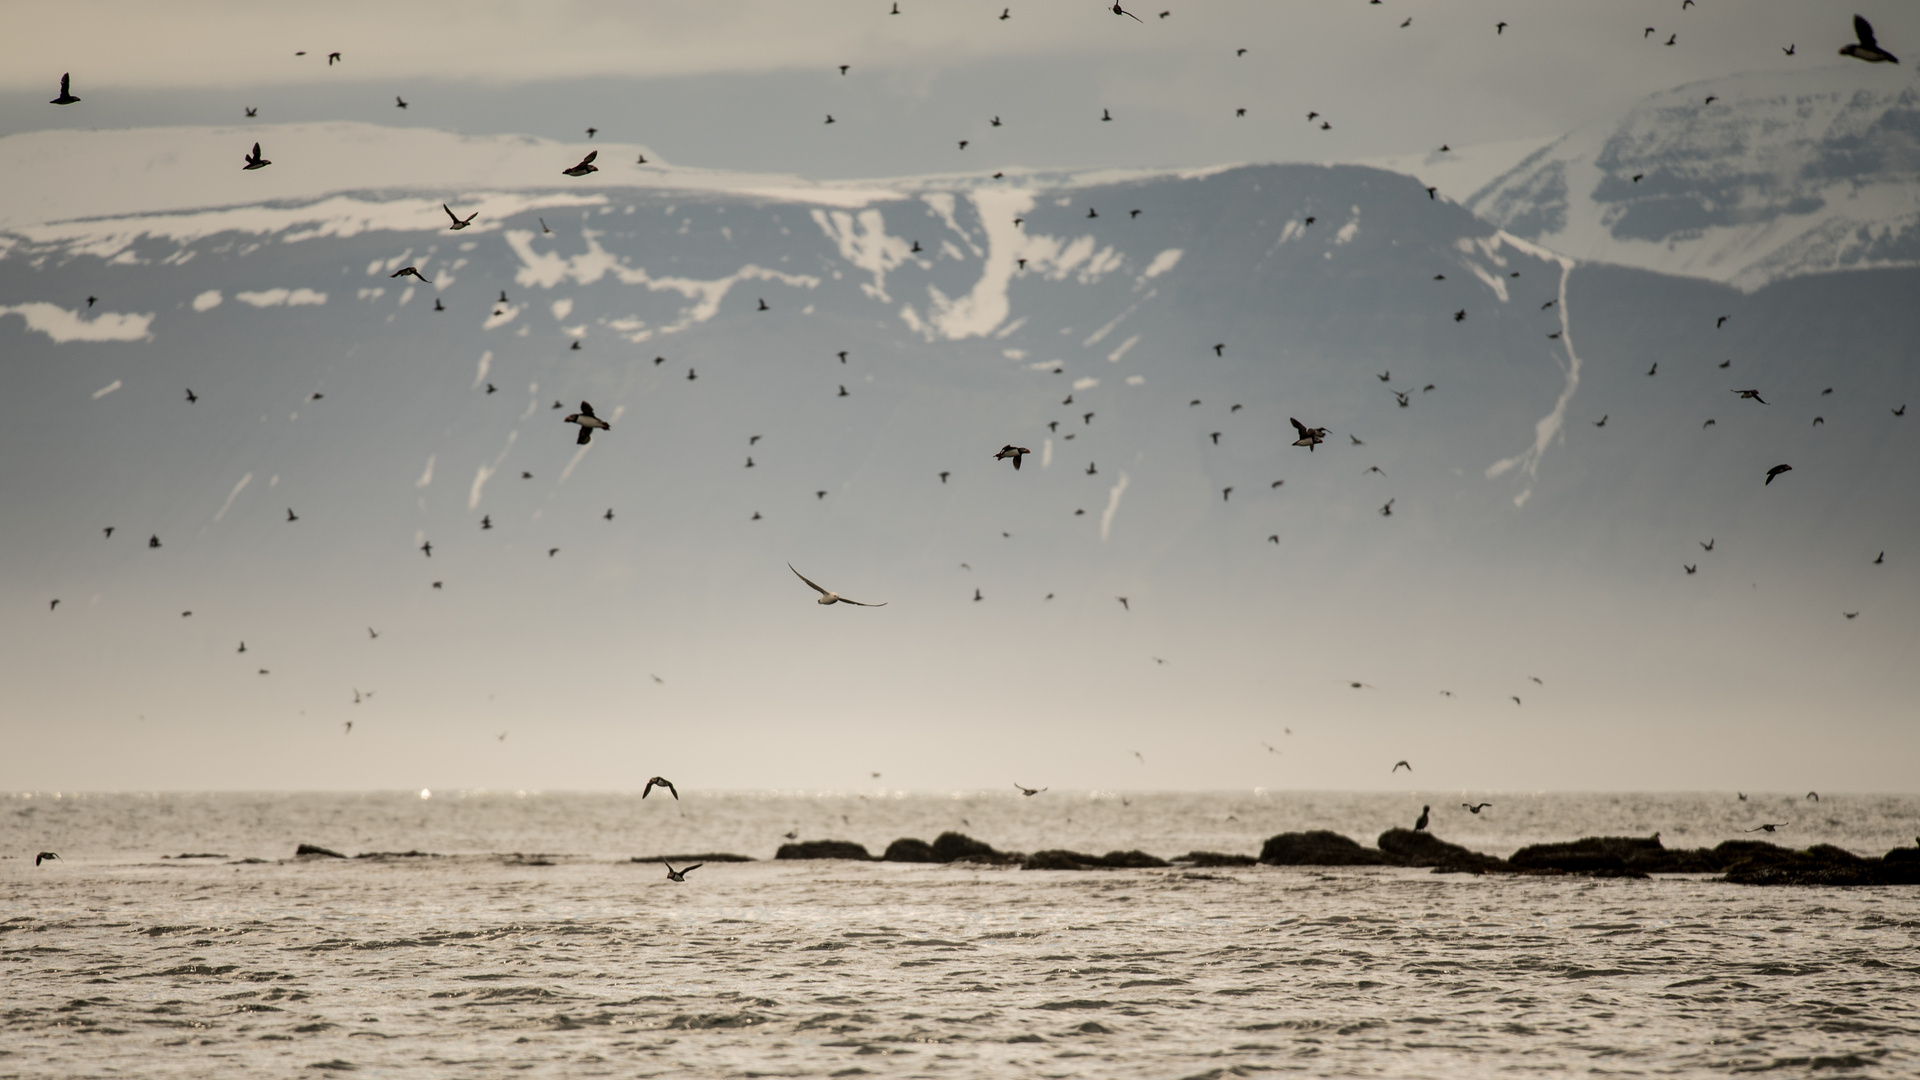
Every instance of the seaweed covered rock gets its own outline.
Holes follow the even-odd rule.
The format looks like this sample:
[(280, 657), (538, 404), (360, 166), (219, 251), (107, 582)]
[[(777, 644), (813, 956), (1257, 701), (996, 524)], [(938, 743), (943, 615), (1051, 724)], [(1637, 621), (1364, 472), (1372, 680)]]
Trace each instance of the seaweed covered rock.
[(932, 846), (933, 859), (945, 863), (970, 858), (975, 861), (997, 862), (1003, 858), (1003, 854), (987, 844), (960, 833), (948, 831), (938, 835)]
[(851, 841), (819, 840), (782, 844), (776, 854), (774, 859), (841, 859), (863, 861), (872, 861), (873, 857), (863, 845)]
[(1481, 872), (1509, 869), (1505, 861), (1442, 840), (1430, 833), (1393, 827), (1382, 834), (1377, 841), (1379, 849), (1401, 865), (1441, 868), (1466, 872)]
[(1104, 866), (1119, 869), (1163, 868), (1171, 866), (1169, 862), (1136, 849), (1124, 852), (1114, 851), (1107, 853), (1101, 860)]
[(298, 845), (295, 854), (295, 858), (306, 857), (347, 858), (341, 853), (316, 845), (302, 843)]
[(1530, 845), (1515, 852), (1507, 861), (1511, 867), (1527, 870), (1553, 870), (1602, 876), (1619, 876), (1630, 873), (1717, 872), (1726, 866), (1722, 858), (1710, 849), (1666, 849), (1656, 833), (1653, 837), (1589, 837), (1571, 842)]
[(1174, 864), (1199, 868), (1241, 867), (1255, 865), (1257, 860), (1252, 856), (1211, 852), (1195, 851), (1171, 860)]
[(1392, 865), (1397, 861), (1381, 851), (1365, 848), (1349, 837), (1327, 830), (1280, 833), (1265, 841), (1259, 858), (1259, 862), (1274, 865), (1349, 866), (1356, 865)]
[(884, 862), (929, 863), (936, 861), (932, 845), (915, 838), (900, 838), (892, 842), (881, 857)]

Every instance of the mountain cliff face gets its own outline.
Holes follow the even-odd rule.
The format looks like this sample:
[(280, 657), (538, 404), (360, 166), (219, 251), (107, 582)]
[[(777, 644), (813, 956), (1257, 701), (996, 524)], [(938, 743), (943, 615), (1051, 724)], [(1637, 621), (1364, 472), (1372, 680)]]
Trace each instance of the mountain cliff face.
[(1920, 266), (1920, 89), (1905, 68), (1880, 70), (1841, 62), (1794, 75), (1747, 75), (1692, 84), (1651, 96), (1619, 120), (1592, 125), (1538, 151), (1467, 200), (1471, 210), (1508, 231), (1573, 256), (1727, 283), (1747, 292), (1791, 277), (1839, 270)]
[[(1755, 290), (1581, 263), (1431, 197), (1411, 178), (1356, 166), (1263, 166), (1111, 179), (921, 180), (781, 192), (593, 186), (356, 191), (258, 204), (20, 226), (0, 240), (0, 331), (11, 388), (0, 402), (7, 671), (28, 716), (79, 718), (28, 740), (50, 753), (129, 721), (214, 715), (271, 776), (322, 786), (411, 782), (429, 760), (471, 783), (620, 784), (626, 755), (733, 755), (713, 783), (847, 783), (906, 726), (977, 733), (951, 760), (897, 764), (900, 783), (967, 785), (1005, 736), (1081, 785), (1143, 782), (1085, 757), (1084, 739), (1124, 736), (1166, 753), (1168, 783), (1368, 783), (1372, 773), (1217, 758), (1280, 723), (1318, 732), (1326, 759), (1422, 745), (1492, 778), (1540, 775), (1509, 710), (1564, 733), (1622, 711), (1654, 730), (1675, 708), (1781, 720), (1808, 685), (1751, 668), (1753, 651), (1792, 633), (1815, 672), (1896, 655), (1919, 628), (1912, 571), (1868, 562), (1920, 528), (1911, 481), (1920, 450), (1895, 408), (1920, 396), (1911, 358), (1920, 270), (1780, 277)], [(1884, 675), (1845, 692), (1854, 743), (1879, 739), (1913, 675)], [(786, 563), (830, 588), (887, 609), (818, 608)], [(586, 400), (613, 426), (582, 447), (562, 419)], [(1700, 664), (1752, 683), (1706, 697), (1693, 684)], [(194, 776), (189, 748), (131, 738)], [(1298, 448), (1290, 417), (1330, 430), (1324, 445)], [(384, 761), (344, 757), (344, 720)], [(1018, 473), (991, 455), (1007, 442), (1035, 451)], [(442, 201), (477, 221), (451, 232)]]

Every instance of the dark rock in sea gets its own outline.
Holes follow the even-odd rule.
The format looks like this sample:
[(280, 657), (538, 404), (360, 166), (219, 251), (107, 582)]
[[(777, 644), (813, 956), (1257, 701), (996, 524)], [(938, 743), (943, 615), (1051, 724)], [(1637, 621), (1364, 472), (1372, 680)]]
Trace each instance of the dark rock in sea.
[(342, 854), (319, 846), (302, 843), (296, 848), (295, 858), (310, 856), (336, 858), (346, 858)]
[(1710, 849), (1666, 849), (1656, 837), (1590, 837), (1571, 842), (1531, 845), (1518, 850), (1506, 860), (1510, 866), (1524, 870), (1555, 870), (1597, 876), (1642, 876), (1649, 873), (1712, 873), (1724, 869), (1725, 859)]
[(426, 858), (436, 858), (441, 856), (417, 850), (410, 850), (403, 852), (367, 852), (358, 854), (353, 858), (360, 859)]
[(670, 862), (675, 864), (690, 863), (735, 863), (755, 861), (752, 857), (728, 853), (703, 853), (699, 854), (673, 854), (631, 858), (630, 862), (637, 863), (659, 864), (663, 862)]
[(1883, 858), (1883, 862), (1887, 864), (1907, 864), (1920, 865), (1920, 845), (1911, 847), (1901, 847), (1889, 850)]
[(949, 831), (939, 835), (932, 846), (932, 854), (935, 862), (951, 862), (970, 856), (989, 857), (989, 862), (1002, 854), (989, 845), (957, 832)]
[(873, 857), (863, 845), (851, 841), (819, 840), (782, 844), (774, 857), (779, 860), (796, 859), (840, 859), (864, 861), (873, 861)]
[(1377, 842), (1380, 849), (1400, 865), (1443, 868), (1450, 871), (1473, 872), (1502, 871), (1509, 869), (1505, 861), (1442, 840), (1428, 832), (1394, 828), (1382, 833)]
[(1107, 853), (1103, 858), (1103, 864), (1108, 867), (1133, 869), (1152, 868), (1165, 868), (1170, 866), (1170, 862), (1137, 850), (1124, 851), (1114, 851)]
[[(1770, 851), (1752, 853), (1728, 866), (1726, 880), (1733, 883), (1753, 885), (1872, 886), (1920, 884), (1920, 858), (1866, 858), (1832, 845), (1820, 844), (1801, 851), (1794, 851), (1767, 845)], [(1913, 849), (1895, 849), (1901, 852)]]
[(174, 859), (178, 860), (195, 859), (228, 858), (226, 854), (208, 853), (184, 853), (176, 856), (162, 855), (161, 859)]
[(1251, 856), (1195, 851), (1171, 860), (1172, 864), (1197, 868), (1212, 868), (1250, 866), (1255, 865), (1257, 860)]
[(1276, 834), (1268, 839), (1263, 846), (1259, 861), (1270, 865), (1350, 866), (1355, 865), (1392, 865), (1396, 861), (1383, 852), (1365, 848), (1346, 836), (1326, 830)]
[(1024, 870), (1082, 870), (1160, 868), (1169, 867), (1168, 862), (1140, 851), (1116, 851), (1100, 856), (1066, 850), (1055, 849), (1033, 853), (1020, 864)]
[(936, 861), (933, 846), (921, 840), (913, 838), (900, 838), (892, 842), (881, 857), (883, 861), (913, 863), (930, 863)]

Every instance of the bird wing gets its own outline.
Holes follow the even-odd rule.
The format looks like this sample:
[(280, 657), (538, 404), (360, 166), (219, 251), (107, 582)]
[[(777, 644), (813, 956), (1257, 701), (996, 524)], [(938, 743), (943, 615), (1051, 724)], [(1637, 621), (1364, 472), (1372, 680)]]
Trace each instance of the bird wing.
[(459, 217), (443, 202), (443, 210), (448, 214), (449, 218), (456, 223), (460, 222)]
[(838, 597), (838, 601), (844, 603), (852, 604), (856, 606), (867, 606), (871, 607), (886, 606), (888, 602), (874, 603), (865, 603), (853, 600), (843, 597)]
[(578, 445), (585, 445), (590, 443), (593, 428), (585, 425), (581, 425), (576, 443)]
[(597, 157), (597, 150), (588, 153), (582, 160), (581, 165), (589, 164), (595, 161)]
[(700, 863), (685, 867), (680, 873), (683, 875), (701, 867), (705, 863)]
[(1304, 438), (1313, 433), (1304, 425), (1296, 419), (1290, 417), (1290, 422)]
[(678, 800), (677, 788), (669, 781), (662, 779), (660, 782), (672, 795), (677, 802)]
[(648, 780), (643, 790), (643, 799), (647, 797), (653, 787), (659, 782), (659, 778), (653, 778)]
[(583, 400), (580, 404), (580, 414), (590, 417), (594, 417), (595, 413), (590, 403)]
[(1853, 21), (1856, 34), (1861, 45), (1870, 48), (1878, 47), (1872, 26), (1866, 19), (1856, 14)]
[(1016, 453), (1011, 455), (1014, 468), (1018, 471), (1021, 467), (1022, 459), (1022, 454)]
[(804, 582), (823, 596), (831, 595), (829, 591), (819, 586), (801, 574), (789, 564), (789, 568), (793, 572)]

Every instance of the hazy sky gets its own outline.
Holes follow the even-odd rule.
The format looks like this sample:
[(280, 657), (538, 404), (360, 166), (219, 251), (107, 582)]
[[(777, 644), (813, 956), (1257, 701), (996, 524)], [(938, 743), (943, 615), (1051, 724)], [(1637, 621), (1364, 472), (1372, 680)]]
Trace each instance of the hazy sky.
[[(1138, 23), (1089, 0), (1023, 4), (913, 0), (891, 17), (886, 0), (694, 3), (334, 3), (315, 5), (188, 2), (159, 5), (81, 0), (13, 7), (0, 49), (0, 134), (67, 124), (97, 127), (241, 123), (243, 106), (259, 108), (259, 123), (343, 119), (577, 140), (593, 125), (604, 139), (647, 145), (676, 164), (833, 177), (880, 176), (1027, 166), (1194, 165), (1236, 161), (1345, 160), (1561, 134), (1659, 89), (1726, 74), (1829, 63), (1851, 29), (1839, 9), (1780, 0), (1706, 0), (1682, 12), (1677, 0), (1545, 4), (1490, 0), (1313, 3), (1157, 1)], [(1888, 44), (1920, 33), (1920, 14), (1888, 0), (1861, 0)], [(86, 110), (46, 108), (61, 71), (71, 71)], [(1331, 118), (1331, 131), (1306, 122), (1309, 110)]]

